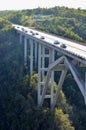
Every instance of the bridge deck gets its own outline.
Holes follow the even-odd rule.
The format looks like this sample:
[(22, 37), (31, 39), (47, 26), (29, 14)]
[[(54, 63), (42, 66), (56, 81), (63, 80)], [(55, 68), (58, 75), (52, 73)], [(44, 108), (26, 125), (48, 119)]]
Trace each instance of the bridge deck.
[[(79, 44), (76, 43), (69, 40), (64, 39), (57, 36), (53, 36), (50, 34), (45, 33), (37, 30), (35, 30), (25, 27), (18, 25), (14, 25), (16, 30), (17, 30), (24, 35), (28, 37), (30, 37), (38, 41), (39, 42), (40, 42), (48, 47), (53, 48), (55, 50), (56, 50), (61, 53), (80, 62), (84, 64), (86, 64), (86, 46)], [(61, 45), (61, 44), (65, 44), (66, 46), (66, 48), (62, 48)], [(54, 44), (54, 41), (58, 41), (61, 43), (59, 44)], [(35, 35), (32, 35), (31, 31), (35, 34)], [(43, 38), (45, 39), (41, 39), (41, 36), (45, 37)], [(37, 36), (36, 34), (37, 32), (38, 34)]]

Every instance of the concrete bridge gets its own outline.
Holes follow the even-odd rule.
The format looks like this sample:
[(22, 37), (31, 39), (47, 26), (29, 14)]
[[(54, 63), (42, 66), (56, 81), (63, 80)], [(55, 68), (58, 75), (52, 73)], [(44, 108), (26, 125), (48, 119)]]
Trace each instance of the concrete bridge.
[[(68, 69), (70, 70), (81, 92), (83, 96), (86, 105), (86, 75), (84, 72), (84, 76), (80, 76), (82, 75), (79, 72), (79, 71), (76, 66), (81, 67), (85, 67), (86, 69), (86, 46), (70, 41), (66, 39), (61, 38), (56, 36), (53, 36), (49, 34), (39, 31), (18, 25), (13, 25), (15, 29), (19, 35), (20, 40), (20, 44), (24, 43), (24, 60), (26, 65), (27, 63), (27, 46), (29, 43), (30, 51), (30, 75), (34, 74), (33, 73), (34, 67), (35, 65), (35, 68), (38, 68), (38, 106), (41, 108), (45, 99), (50, 99), (50, 106), (52, 110), (55, 106), (59, 93), (62, 88), (63, 83), (67, 73)], [(56, 91), (54, 89), (54, 75), (55, 71), (60, 71), (61, 73), (58, 84), (58, 87)], [(47, 88), (51, 90), (48, 93)], [(84, 80), (83, 78), (84, 77)]]

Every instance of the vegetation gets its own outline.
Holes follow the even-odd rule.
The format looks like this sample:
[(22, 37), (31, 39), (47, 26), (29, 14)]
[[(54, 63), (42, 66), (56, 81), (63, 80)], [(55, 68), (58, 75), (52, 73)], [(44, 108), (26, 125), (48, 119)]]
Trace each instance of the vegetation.
[[(19, 38), (12, 26), (11, 22), (15, 23), (16, 24), (20, 24), (25, 26), (32, 27), (55, 34), (57, 34), (61, 36), (86, 43), (86, 10), (82, 10), (78, 9), (79, 10), (65, 8), (55, 7), (56, 8), (46, 9), (40, 9), (40, 8), (32, 10), (12, 11), (1, 11), (0, 14), (0, 69), (0, 130), (85, 130), (86, 128), (86, 110), (82, 96), (73, 78), (70, 74), (70, 72), (68, 72), (63, 88), (63, 91), (60, 92), (59, 98), (57, 102), (55, 110), (51, 111), (49, 108), (45, 108), (39, 109), (37, 106), (37, 79), (38, 75), (36, 74), (35, 74), (31, 77), (29, 76), (29, 72), (28, 68), (24, 66), (23, 61), (23, 53), (22, 55), (23, 46), (19, 44)], [(39, 14), (43, 16), (42, 18), (35, 18), (34, 16)], [(50, 15), (49, 19), (48, 17), (47, 19), (46, 15)], [(57, 88), (57, 84), (55, 83), (55, 84)], [(85, 69), (82, 70), (85, 71)]]
[[(78, 9), (79, 10), (74, 9), (70, 9), (63, 7), (53, 7), (55, 8), (46, 9), (42, 9), (40, 8), (32, 10), (13, 11), (1, 11), (0, 16), (7, 19), (12, 22), (14, 23), (32, 27), (32, 26), (38, 29), (40, 29), (44, 31), (46, 31), (53, 34), (57, 34), (57, 35), (72, 39), (77, 41), (84, 42), (86, 43), (86, 10), (82, 10)], [(47, 17), (41, 17), (43, 16), (45, 16)], [(51, 17), (48, 17), (46, 16), (50, 16)]]

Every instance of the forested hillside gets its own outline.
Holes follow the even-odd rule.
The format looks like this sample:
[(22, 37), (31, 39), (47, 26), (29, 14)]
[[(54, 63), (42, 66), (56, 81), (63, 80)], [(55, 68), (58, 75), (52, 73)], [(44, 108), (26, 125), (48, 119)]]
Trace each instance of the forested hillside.
[[(82, 10), (78, 9), (79, 10), (65, 8), (55, 7), (56, 8), (46, 9), (42, 9), (40, 8), (32, 10), (12, 11), (4, 11), (0, 12), (0, 17), (1, 15), (0, 22), (0, 130), (85, 130), (86, 128), (86, 109), (82, 95), (69, 71), (68, 73), (63, 87), (63, 91), (60, 92), (59, 98), (57, 102), (55, 110), (51, 111), (48, 107), (44, 107), (40, 110), (37, 106), (37, 79), (38, 75), (36, 73), (31, 77), (30, 78), (28, 66), (24, 66), (23, 57), (23, 45), (19, 45), (19, 38), (14, 29), (12, 26), (11, 22), (16, 24), (20, 24), (25, 26), (32, 27), (46, 31), (50, 33), (57, 34), (61, 36), (85, 43), (86, 43), (86, 10)], [(54, 86), (57, 86), (56, 82)], [(85, 71), (86, 67), (85, 69), (82, 71)]]
[(1, 12), (0, 15), (0, 16), (5, 18), (12, 22), (17, 24), (21, 24), (25, 26), (35, 27), (35, 28), (43, 30), (53, 34), (55, 34), (68, 38), (78, 41), (86, 42), (86, 10), (82, 10), (78, 9), (79, 10), (74, 9), (70, 9), (63, 7), (54, 7), (56, 8), (45, 9), (37, 8), (39, 9), (30, 10), (14, 11)]

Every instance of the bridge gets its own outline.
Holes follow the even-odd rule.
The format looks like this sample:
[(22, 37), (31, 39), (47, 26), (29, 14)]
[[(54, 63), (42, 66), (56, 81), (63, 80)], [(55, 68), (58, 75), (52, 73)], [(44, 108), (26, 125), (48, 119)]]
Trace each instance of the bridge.
[[(67, 39), (66, 39), (56, 36), (46, 33), (33, 29), (32, 29), (22, 26), (14, 24), (13, 25), (14, 27), (19, 36), (20, 40), (20, 44), (24, 43), (24, 61), (26, 65), (27, 63), (27, 54), (28, 50), (27, 46), (29, 45), (30, 51), (30, 74), (32, 77), (33, 71), (36, 67), (37, 68), (38, 74), (38, 106), (41, 108), (45, 99), (50, 99), (50, 106), (52, 110), (55, 106), (57, 100), (64, 81), (67, 73), (68, 69), (70, 70), (81, 92), (83, 96), (86, 105), (86, 74), (85, 72), (83, 77), (79, 72), (79, 68), (84, 67), (86, 67), (86, 46), (74, 42)], [(60, 71), (61, 73), (58, 84), (58, 87), (55, 92), (54, 85), (54, 73)], [(50, 89), (49, 91), (46, 89)], [(78, 65), (78, 70), (77, 68)]]

